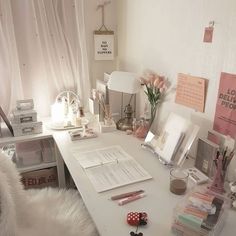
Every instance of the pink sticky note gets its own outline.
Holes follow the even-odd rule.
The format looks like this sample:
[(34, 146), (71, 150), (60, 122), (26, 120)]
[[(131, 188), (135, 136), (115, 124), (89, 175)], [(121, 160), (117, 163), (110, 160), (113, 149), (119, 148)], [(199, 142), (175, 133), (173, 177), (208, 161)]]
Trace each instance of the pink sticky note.
[(213, 36), (213, 32), (214, 28), (212, 27), (206, 27), (205, 30), (204, 35), (203, 42), (210, 43), (212, 42)]

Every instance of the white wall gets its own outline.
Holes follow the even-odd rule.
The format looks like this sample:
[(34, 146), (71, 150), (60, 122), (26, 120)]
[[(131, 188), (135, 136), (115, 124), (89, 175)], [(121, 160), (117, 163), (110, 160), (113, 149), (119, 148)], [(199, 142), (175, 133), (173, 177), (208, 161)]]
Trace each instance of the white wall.
[[(200, 136), (205, 136), (208, 129), (212, 129), (212, 122), (214, 118), (216, 101), (220, 75), (222, 71), (236, 74), (236, 0), (197, 0), (119, 0), (117, 9), (118, 15), (118, 64), (120, 69), (141, 73), (145, 69), (152, 69), (158, 73), (166, 76), (171, 82), (173, 89), (176, 85), (177, 79), (177, 73), (181, 72), (197, 76), (203, 77), (209, 80), (209, 84), (207, 93), (205, 113), (195, 112), (194, 110), (174, 103), (175, 92), (173, 92), (168, 101), (164, 103), (158, 116), (160, 120), (164, 119), (170, 111), (174, 111), (201, 125), (201, 129)], [(207, 27), (210, 21), (215, 21), (215, 26), (213, 38), (213, 43), (203, 43), (204, 28)]]
[[(168, 111), (175, 110), (183, 114), (187, 117), (198, 116), (205, 119), (213, 120), (215, 111), (215, 105), (218, 89), (219, 79), (221, 71), (232, 73), (236, 73), (236, 29), (235, 25), (236, 21), (236, 0), (200, 0), (196, 1), (192, 0), (118, 0), (118, 42), (119, 68), (126, 70), (135, 71), (140, 73), (145, 69), (149, 68), (160, 74), (165, 75), (170, 80), (173, 87), (175, 87), (177, 79), (176, 78), (178, 72), (186, 73), (197, 76), (203, 77), (209, 80), (209, 85), (207, 93), (205, 113), (196, 112), (191, 109), (178, 105), (174, 103), (174, 92), (170, 100), (163, 105), (163, 110)], [(215, 26), (212, 44), (207, 43), (203, 43), (203, 38), (204, 28), (208, 25), (210, 21), (215, 21)]]
[[(111, 73), (116, 67), (116, 58), (111, 61), (94, 61), (94, 41), (93, 34), (94, 30), (98, 30), (102, 24), (102, 19), (101, 10), (96, 10), (98, 4), (106, 2), (102, 0), (84, 0), (85, 17), (85, 26), (87, 43), (87, 47), (89, 60), (90, 78), (92, 83), (92, 87), (96, 88), (95, 87), (96, 81), (98, 79), (103, 79), (103, 73), (106, 72)], [(115, 45), (117, 42), (117, 27), (116, 4), (116, 0), (112, 0), (110, 4), (106, 5), (105, 10), (105, 25), (109, 30), (113, 30), (115, 34)], [(115, 47), (115, 51), (116, 49), (118, 47)], [(117, 51), (115, 53), (117, 56)]]

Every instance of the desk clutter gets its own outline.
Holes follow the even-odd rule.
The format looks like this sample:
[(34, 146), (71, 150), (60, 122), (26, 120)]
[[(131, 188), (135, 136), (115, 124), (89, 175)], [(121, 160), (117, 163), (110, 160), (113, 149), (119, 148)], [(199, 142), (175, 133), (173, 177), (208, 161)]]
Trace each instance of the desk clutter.
[(144, 190), (137, 190), (139, 191), (134, 191), (121, 194), (114, 196), (111, 197), (111, 200), (116, 201), (114, 200), (118, 200), (118, 205), (120, 205), (121, 206), (133, 201), (140, 199), (146, 196), (146, 193), (145, 195)]
[(72, 141), (77, 140), (82, 140), (86, 139), (95, 138), (97, 137), (97, 134), (92, 130), (94, 129), (84, 127), (83, 128), (74, 130), (72, 131), (68, 131), (68, 132), (70, 136)]
[(32, 99), (27, 99), (29, 100), (18, 100), (16, 104), (16, 109), (12, 110), (11, 121), (12, 127), (14, 135), (15, 136), (21, 136), (25, 135), (42, 133), (42, 123), (41, 121), (37, 121), (37, 113), (34, 109), (34, 103)]
[(147, 225), (148, 220), (148, 216), (146, 212), (129, 212), (127, 215), (127, 216), (126, 220), (128, 224), (132, 226), (136, 226), (136, 231), (131, 231), (130, 234), (132, 236), (143, 236), (143, 233), (141, 232), (138, 233), (138, 230), (139, 226), (143, 226)]
[(193, 236), (198, 235), (202, 236), (219, 235), (223, 227), (226, 220), (227, 215), (229, 207), (229, 201), (221, 195), (215, 193), (202, 188), (203, 189), (195, 189), (178, 205), (174, 211), (172, 226), (172, 232), (176, 235), (189, 235)]

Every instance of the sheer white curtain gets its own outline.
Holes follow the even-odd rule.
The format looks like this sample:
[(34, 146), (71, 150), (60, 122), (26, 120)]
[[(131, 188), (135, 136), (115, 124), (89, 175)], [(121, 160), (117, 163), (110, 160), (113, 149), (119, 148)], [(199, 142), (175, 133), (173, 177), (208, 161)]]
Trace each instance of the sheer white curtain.
[[(50, 110), (50, 106), (54, 101), (56, 96), (60, 91), (67, 90), (71, 90), (78, 93), (85, 105), (88, 100), (90, 89), (90, 84), (88, 70), (88, 66), (84, 25), (83, 0), (11, 0), (11, 8), (8, 9), (12, 16), (12, 23), (13, 35), (10, 37), (14, 38), (14, 31), (17, 49), (20, 72), (20, 79), (23, 92), (17, 96), (13, 96), (10, 101), (5, 98), (11, 86), (6, 87), (5, 93), (0, 93), (0, 101), (6, 109), (10, 109), (13, 101), (21, 97), (34, 99), (37, 111), (43, 116), (49, 115)], [(8, 0), (0, 0), (2, 4), (7, 4)], [(8, 80), (3, 80), (0, 85), (8, 83)], [(8, 68), (4, 67), (2, 72), (7, 73)], [(5, 31), (2, 36), (9, 34), (9, 31)], [(5, 56), (10, 57), (10, 52)], [(15, 81), (16, 77), (11, 79)], [(0, 47), (4, 47), (1, 43)]]
[(2, 106), (4, 110), (8, 112), (13, 105), (15, 99), (19, 99), (23, 97), (23, 92), (20, 73), (20, 69), (18, 60), (18, 56), (15, 38), (13, 22), (10, 1), (0, 0), (0, 106)]

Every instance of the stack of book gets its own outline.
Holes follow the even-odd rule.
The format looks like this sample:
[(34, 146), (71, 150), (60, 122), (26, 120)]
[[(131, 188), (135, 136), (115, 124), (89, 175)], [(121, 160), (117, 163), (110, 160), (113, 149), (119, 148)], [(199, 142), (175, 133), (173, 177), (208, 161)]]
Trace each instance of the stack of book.
[(222, 229), (227, 215), (228, 207), (228, 201), (222, 196), (209, 191), (207, 190), (198, 190), (191, 192), (182, 203), (177, 206), (174, 213), (174, 217), (172, 225), (172, 231), (177, 235), (190, 236), (202, 236), (219, 235)]

